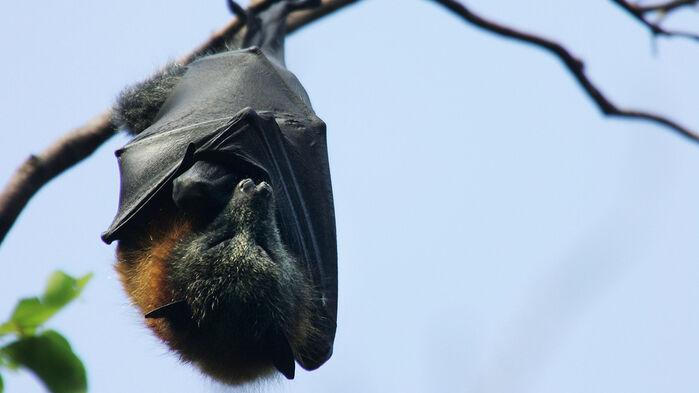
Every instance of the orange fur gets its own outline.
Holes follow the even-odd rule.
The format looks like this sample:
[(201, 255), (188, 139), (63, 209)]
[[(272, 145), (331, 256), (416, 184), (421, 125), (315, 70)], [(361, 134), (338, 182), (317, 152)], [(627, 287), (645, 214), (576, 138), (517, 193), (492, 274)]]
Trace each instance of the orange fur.
[[(117, 251), (118, 262), (115, 267), (124, 288), (134, 304), (144, 314), (156, 308), (173, 301), (173, 293), (167, 283), (168, 259), (178, 240), (191, 230), (191, 222), (180, 218), (167, 220), (157, 220), (148, 225), (145, 236), (137, 241), (120, 241)], [(146, 324), (163, 340), (171, 343), (175, 339), (167, 323), (162, 319), (146, 319)]]

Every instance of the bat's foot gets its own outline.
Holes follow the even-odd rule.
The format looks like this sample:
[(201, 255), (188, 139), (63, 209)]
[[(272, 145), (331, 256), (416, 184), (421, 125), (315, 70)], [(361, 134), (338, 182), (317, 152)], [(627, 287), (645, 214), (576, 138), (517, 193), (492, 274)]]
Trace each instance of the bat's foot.
[[(322, 0), (298, 0), (294, 1), (286, 0), (278, 0), (271, 2), (272, 4), (282, 2), (286, 5), (288, 12), (317, 7), (322, 4)], [(251, 20), (251, 16), (249, 12), (234, 0), (227, 0), (227, 5), (231, 13), (240, 18), (243, 22), (247, 22)]]
[(227, 5), (231, 13), (232, 13), (239, 18), (244, 22), (246, 22), (247, 21), (249, 16), (247, 11), (235, 1), (231, 0), (227, 0)]
[(264, 9), (254, 8), (256, 7), (245, 9), (233, 0), (227, 0), (228, 6), (232, 13), (245, 23), (247, 30), (242, 42), (241, 49), (247, 48), (253, 46), (258, 46), (269, 56), (276, 59), (282, 66), (284, 63), (284, 39), (286, 35), (286, 16), (295, 11), (318, 6), (322, 4), (322, 0), (283, 0), (269, 1)]

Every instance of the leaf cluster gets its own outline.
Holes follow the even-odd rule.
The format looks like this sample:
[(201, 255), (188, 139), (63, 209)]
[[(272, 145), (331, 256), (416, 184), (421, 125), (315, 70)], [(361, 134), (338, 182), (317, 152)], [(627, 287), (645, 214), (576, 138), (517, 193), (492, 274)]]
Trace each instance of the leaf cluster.
[[(79, 278), (75, 278), (61, 271), (56, 271), (49, 277), (43, 294), (38, 297), (23, 298), (16, 305), (9, 319), (0, 325), (0, 370), (4, 369), (15, 370), (23, 367), (34, 373), (52, 393), (74, 393), (87, 391), (87, 381), (86, 372), (82, 362), (73, 351), (68, 341), (56, 331), (43, 328), (44, 324), (59, 311), (79, 296), (92, 275), (89, 274)], [(3, 378), (0, 374), (0, 393), (4, 391)]]

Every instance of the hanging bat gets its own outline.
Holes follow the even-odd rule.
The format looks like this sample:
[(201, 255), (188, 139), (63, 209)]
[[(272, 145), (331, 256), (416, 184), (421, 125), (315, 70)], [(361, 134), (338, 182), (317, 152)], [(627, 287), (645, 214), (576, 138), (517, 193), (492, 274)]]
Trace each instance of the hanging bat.
[(201, 57), (187, 67), (173, 66), (157, 77), (123, 92), (115, 109), (120, 122), (136, 136), (116, 153), (121, 175), (119, 206), (115, 219), (101, 238), (108, 243), (118, 239), (116, 267), (126, 291), (145, 317), (146, 325), (185, 361), (193, 363), (204, 372), (227, 384), (244, 383), (277, 370), (291, 380), (297, 363), (309, 371), (318, 368), (331, 357), (336, 327), (337, 287), (337, 258), (334, 212), (327, 153), (325, 124), (314, 112), (304, 88), (284, 64), (284, 44), (286, 17), (291, 11), (320, 4), (318, 0), (292, 1), (282, 0), (249, 14), (232, 1), (228, 5), (246, 24), (246, 33), (239, 48)]

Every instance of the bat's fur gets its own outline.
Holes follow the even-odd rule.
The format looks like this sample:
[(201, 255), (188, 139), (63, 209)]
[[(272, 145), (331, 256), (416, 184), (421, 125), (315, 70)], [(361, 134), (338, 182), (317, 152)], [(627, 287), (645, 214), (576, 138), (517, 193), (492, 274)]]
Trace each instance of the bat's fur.
[(286, 339), (296, 356), (303, 356), (304, 349), (315, 342), (317, 334), (310, 321), (317, 303), (317, 295), (280, 239), (275, 218), (273, 197), (268, 185), (243, 187), (244, 180), (235, 189), (229, 203), (212, 221), (198, 224), (184, 217), (170, 218), (166, 208), (156, 220), (145, 226), (142, 235), (120, 240), (117, 268), (125, 288), (137, 306), (145, 313), (170, 302), (183, 299), (188, 307), (187, 315), (147, 320), (148, 326), (186, 361), (194, 362), (206, 373), (223, 382), (237, 384), (268, 374), (273, 370), (273, 359), (280, 354), (276, 343)]
[[(273, 195), (268, 185), (252, 186), (244, 180), (236, 186), (225, 207), (213, 217), (192, 216), (175, 206), (170, 190), (164, 190), (139, 213), (140, 219), (132, 223), (119, 240), (116, 267), (124, 287), (136, 306), (145, 314), (173, 302), (182, 306), (164, 316), (146, 319), (146, 324), (184, 360), (195, 364), (208, 374), (225, 383), (238, 384), (269, 374), (277, 367), (281, 355), (293, 374), (293, 359), (318, 356), (311, 351), (324, 339), (311, 321), (320, 315), (320, 294), (311, 286), (308, 273), (283, 244), (277, 227)], [(126, 89), (119, 95), (114, 110), (115, 123), (136, 136), (154, 123), (162, 106), (186, 71), (186, 67), (173, 63), (151, 78)], [(263, 23), (265, 32), (257, 31), (250, 35), (253, 45), (268, 45), (264, 39), (283, 46), (283, 22), (290, 9), (320, 3), (316, 1), (289, 2), (279, 1), (277, 7)]]
[(151, 125), (154, 121), (163, 104), (186, 71), (186, 67), (175, 63), (171, 63), (154, 76), (139, 83), (129, 87), (122, 91), (117, 98), (114, 110), (114, 120), (117, 125), (124, 128), (133, 135), (137, 135)]

